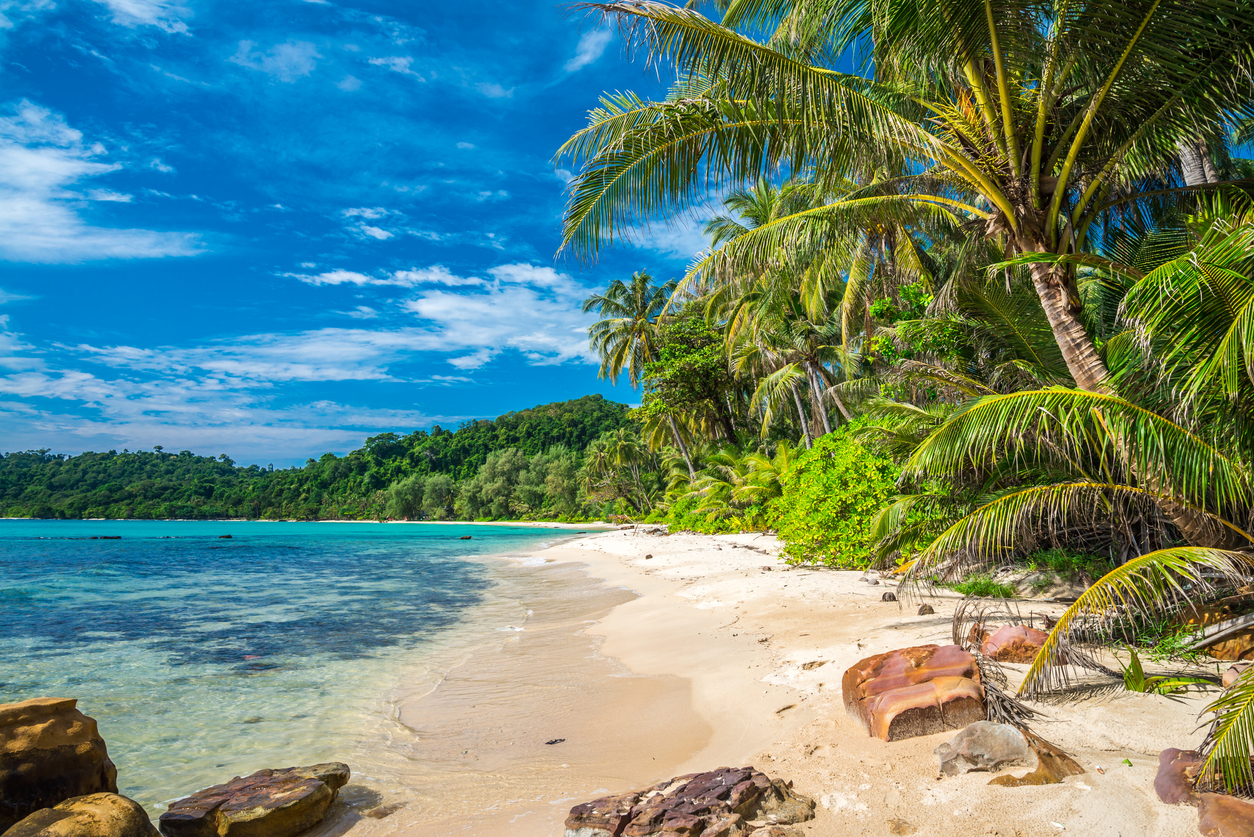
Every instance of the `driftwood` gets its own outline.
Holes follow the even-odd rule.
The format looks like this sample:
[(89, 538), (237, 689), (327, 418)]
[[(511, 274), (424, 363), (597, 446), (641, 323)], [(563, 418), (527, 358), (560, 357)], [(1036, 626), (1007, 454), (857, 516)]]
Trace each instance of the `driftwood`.
[(1210, 625), (1203, 630), (1201, 636), (1190, 646), (1190, 650), (1197, 651), (1226, 640), (1250, 630), (1254, 629), (1254, 613), (1250, 613)]

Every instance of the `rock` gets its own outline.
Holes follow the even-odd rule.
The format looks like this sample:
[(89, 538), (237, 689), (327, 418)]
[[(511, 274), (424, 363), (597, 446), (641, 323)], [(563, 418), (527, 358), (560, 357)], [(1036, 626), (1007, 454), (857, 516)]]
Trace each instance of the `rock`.
[(341, 787), (347, 783), (351, 771), (342, 762), (316, 765), (275, 770), (267, 769), (208, 788), (172, 804), (159, 819), (159, 830), (167, 837), (291, 837), (321, 822)]
[(886, 602), (896, 602), (898, 597), (892, 592), (886, 592), (881, 596), (881, 601)]
[[(750, 832), (750, 837), (805, 837), (804, 832), (800, 829), (776, 825), (770, 825)], [(701, 837), (705, 837), (705, 832), (702, 832)]]
[(1223, 674), (1222, 681), (1222, 685), (1225, 689), (1231, 687), (1241, 675), (1253, 663), (1247, 662), (1241, 662), (1232, 666)]
[(460, 540), (471, 540), (473, 536), (466, 535), (468, 536), (462, 536), (458, 539)]
[(842, 681), (843, 700), (848, 713), (860, 721), (871, 735), (889, 741), (963, 728), (976, 721), (985, 719), (986, 713), (978, 668), (972, 655), (956, 645), (942, 646), (928, 645), (897, 650), (864, 659), (845, 672)]
[(935, 609), (931, 605), (925, 604), (921, 604), (917, 612), (919, 616), (926, 615), (932, 615), (935, 613)]
[(39, 810), (53, 807), (66, 799), (104, 792), (117, 793), (116, 768), (108, 757), (106, 746), (98, 731), (96, 721), (77, 711), (75, 698), (37, 698), (19, 703), (0, 704), (0, 833)]
[[(740, 768), (721, 768), (708, 772), (677, 777), (641, 791), (602, 798), (573, 807), (565, 822), (565, 837), (701, 837), (746, 837), (750, 834), (777, 836), (768, 828), (788, 825), (813, 819), (814, 802), (792, 791), (789, 785), (769, 777), (750, 767)], [(786, 830), (777, 837), (793, 837)]]
[(1209, 793), (1202, 793), (1199, 799), (1199, 831), (1206, 837), (1254, 837), (1254, 803), (1228, 795)]
[(999, 662), (1030, 664), (1034, 661), (1041, 647), (1049, 636), (1046, 632), (1020, 625), (1004, 625), (985, 639), (981, 646), (981, 653)]
[(1167, 804), (1198, 804), (1198, 796), (1194, 790), (1195, 781), (1203, 761), (1199, 753), (1195, 751), (1183, 751), (1173, 747), (1160, 752), (1158, 771), (1154, 781), (1154, 788), (1161, 801)]
[(988, 784), (1007, 787), (1035, 786), (1060, 783), (1066, 776), (1085, 774), (1084, 769), (1072, 758), (1056, 746), (1029, 732), (1026, 737), (1031, 748), (1037, 755), (1037, 769), (1020, 777), (1009, 775), (999, 776), (990, 780)]
[(932, 751), (939, 757), (940, 771), (945, 775), (952, 776), (974, 771), (994, 771), (1003, 766), (1014, 766), (1027, 759), (1031, 751), (1023, 734), (1012, 726), (983, 720), (973, 723), (948, 742), (943, 743)]
[(649, 560), (653, 558), (653, 554), (646, 554), (644, 557), (645, 560)]
[(218, 539), (231, 539), (234, 537), (230, 534), (217, 535)]
[(63, 801), (52, 807), (39, 810), (24, 819), (5, 832), (5, 837), (159, 837), (147, 814), (139, 804), (125, 797), (110, 793), (98, 793), (76, 797)]

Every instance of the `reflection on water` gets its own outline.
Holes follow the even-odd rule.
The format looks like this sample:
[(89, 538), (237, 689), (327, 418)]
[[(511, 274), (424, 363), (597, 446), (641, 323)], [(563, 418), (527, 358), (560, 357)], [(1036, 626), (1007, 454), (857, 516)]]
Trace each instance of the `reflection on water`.
[[(527, 612), (517, 598), (502, 594), (500, 574), (509, 568), (473, 556), (534, 548), (560, 533), (544, 529), (426, 525), (47, 521), (0, 521), (0, 703), (44, 695), (77, 697), (84, 712), (96, 718), (119, 770), (120, 789), (158, 814), (172, 798), (255, 769), (329, 760), (367, 761), (393, 722), (390, 701), (402, 676), (407, 694), (427, 690), (469, 650), (505, 640), (497, 628), (525, 623)], [(121, 536), (121, 540), (82, 540), (102, 535)]]

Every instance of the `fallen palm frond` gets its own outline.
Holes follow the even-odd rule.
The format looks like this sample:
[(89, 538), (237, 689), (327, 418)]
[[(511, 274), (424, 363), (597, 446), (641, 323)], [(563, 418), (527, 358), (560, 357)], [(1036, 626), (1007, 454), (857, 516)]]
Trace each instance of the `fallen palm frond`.
[(1251, 762), (1251, 755), (1254, 751), (1254, 665), (1244, 671), (1237, 681), (1204, 710), (1214, 714), (1213, 722), (1201, 750), (1205, 758), (1196, 783), (1199, 789), (1221, 790), (1228, 793), (1250, 797), (1254, 795), (1254, 766)]
[(1067, 687), (1071, 683), (1066, 668), (1076, 665), (1079, 647), (1109, 643), (1114, 637), (1128, 634), (1130, 626), (1126, 613), (1143, 615), (1171, 612), (1218, 589), (1245, 583), (1254, 569), (1254, 556), (1247, 553), (1198, 547), (1172, 547), (1139, 556), (1101, 577), (1067, 609), (1050, 632), (1020, 687), (1019, 696), (1035, 697)]

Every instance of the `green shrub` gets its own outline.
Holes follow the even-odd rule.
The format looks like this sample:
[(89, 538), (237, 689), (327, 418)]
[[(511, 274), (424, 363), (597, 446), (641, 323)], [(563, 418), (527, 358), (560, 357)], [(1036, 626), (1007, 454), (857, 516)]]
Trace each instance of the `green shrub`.
[(968, 577), (960, 582), (950, 583), (943, 585), (965, 596), (984, 598), (1015, 598), (1017, 589), (1010, 585), (996, 582), (991, 576), (983, 574), (977, 574)]
[(875, 453), (852, 438), (850, 427), (846, 426), (819, 439), (813, 449), (800, 455), (795, 465), (781, 478), (782, 494), (772, 505), (779, 536), (785, 543), (783, 554), (791, 563), (816, 562), (839, 568), (864, 568), (870, 563), (873, 540), (870, 534), (874, 518), (894, 493), (899, 471), (891, 460)]
[(1109, 559), (1096, 555), (1073, 551), (1062, 547), (1033, 553), (1027, 560), (1028, 567), (1033, 570), (1050, 570), (1067, 581), (1096, 580), (1113, 569)]

